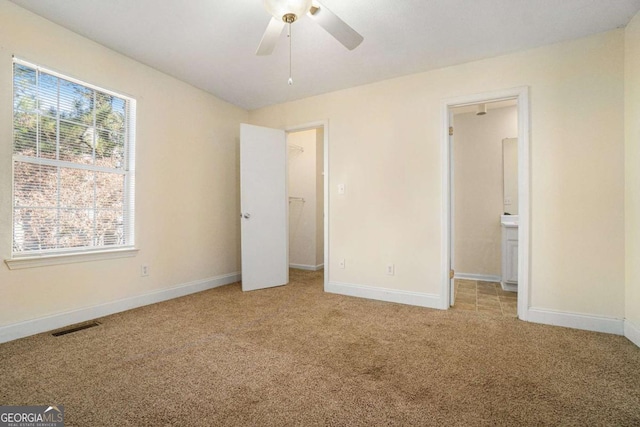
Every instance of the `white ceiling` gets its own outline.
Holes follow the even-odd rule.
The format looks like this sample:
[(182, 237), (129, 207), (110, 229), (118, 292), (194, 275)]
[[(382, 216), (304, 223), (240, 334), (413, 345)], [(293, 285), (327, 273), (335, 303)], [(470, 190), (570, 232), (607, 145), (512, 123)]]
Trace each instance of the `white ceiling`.
[(293, 86), (288, 86), (288, 52), (285, 32), (271, 57), (258, 57), (254, 54), (270, 17), (259, 0), (11, 0), (16, 4), (128, 56), (207, 91), (229, 102), (249, 110), (354, 86), (576, 38), (625, 26), (640, 8), (639, 0), (320, 0), (364, 37), (364, 43), (350, 52), (306, 16), (293, 24)]

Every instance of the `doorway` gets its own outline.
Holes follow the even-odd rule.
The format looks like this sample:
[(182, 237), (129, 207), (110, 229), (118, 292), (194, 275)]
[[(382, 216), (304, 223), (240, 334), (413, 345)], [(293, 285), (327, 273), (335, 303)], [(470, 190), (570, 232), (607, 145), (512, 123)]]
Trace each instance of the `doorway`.
[[(517, 142), (517, 107), (515, 99), (451, 108), (453, 129), (451, 147), (451, 203), (452, 231), (451, 262), (454, 275), (451, 305), (454, 309), (476, 311), (499, 316), (513, 317), (517, 316), (517, 264), (514, 269), (516, 275), (515, 279), (502, 274), (505, 258), (513, 262), (517, 259), (517, 248), (503, 248), (503, 234), (508, 232), (510, 239), (517, 243), (517, 152), (510, 144)], [(504, 192), (507, 178), (513, 179), (508, 188), (516, 187), (508, 194)], [(508, 218), (509, 227), (503, 225), (503, 218)], [(515, 231), (515, 239), (510, 235)]]
[(289, 241), (289, 268), (300, 270), (318, 271), (324, 268), (324, 175), (324, 127), (314, 128), (287, 132), (288, 164)]
[[(517, 237), (516, 253), (517, 257), (517, 317), (526, 321), (530, 294), (529, 277), (529, 132), (528, 87), (508, 90), (461, 97), (446, 101), (444, 108), (443, 157), (442, 161), (443, 179), (443, 217), (444, 221), (442, 245), (443, 272), (442, 289), (443, 301), (442, 308), (447, 309), (455, 302), (456, 230), (455, 224), (456, 212), (456, 175), (454, 159), (455, 121), (453, 112), (466, 110), (479, 112), (478, 108), (486, 108), (486, 104), (503, 105), (515, 103), (517, 111), (517, 143), (518, 147), (517, 184), (518, 194), (517, 207), (519, 222), (516, 233)], [(501, 220), (500, 214), (505, 211), (502, 205), (495, 209), (494, 229)], [(486, 274), (487, 277), (475, 277), (491, 281), (503, 278), (495, 273), (495, 260), (492, 274)], [(457, 272), (459, 278), (464, 277), (464, 270)], [(498, 142), (504, 138), (512, 135), (503, 135)], [(501, 193), (500, 198), (504, 202), (504, 197)]]
[[(321, 120), (302, 124), (286, 128), (289, 162), (289, 185), (288, 183), (290, 201), (289, 206), (289, 267), (307, 270), (322, 271), (324, 288), (326, 290), (329, 278), (329, 193), (329, 125), (328, 120)], [(306, 262), (297, 262), (294, 244), (299, 244), (302, 234), (302, 226), (295, 221), (301, 221), (304, 215), (300, 210), (306, 210), (308, 214), (315, 210), (315, 215), (307, 215), (307, 218), (315, 216), (315, 265), (311, 263), (313, 258), (308, 257)], [(315, 209), (311, 209), (311, 204), (307, 204), (306, 197), (304, 203), (296, 197), (304, 197), (295, 193), (299, 187), (296, 182), (292, 187), (292, 168), (313, 165), (314, 173), (305, 172), (307, 177), (315, 176)], [(310, 131), (311, 136), (315, 132), (315, 162), (310, 162), (309, 159), (303, 160), (300, 154), (300, 147), (306, 150), (304, 145), (297, 144), (297, 137), (302, 133)], [(310, 251), (306, 251), (307, 257)], [(311, 187), (307, 183), (307, 188)], [(294, 228), (292, 236), (292, 226)]]
[(308, 264), (310, 268), (323, 270), (323, 281), (325, 290), (328, 282), (328, 267), (324, 260), (328, 258), (329, 236), (328, 219), (328, 197), (326, 189), (328, 185), (328, 123), (327, 120), (284, 129), (277, 129), (245, 124), (240, 125), (240, 178), (242, 290), (247, 291), (284, 285), (289, 282), (289, 202), (302, 203), (305, 197), (293, 194), (289, 200), (289, 162), (287, 135), (298, 131), (315, 130), (316, 138), (316, 165), (322, 157), (321, 168), (315, 168), (315, 174), (321, 174), (316, 180), (315, 212), (316, 218), (320, 217), (320, 226), (316, 225), (316, 239), (315, 243), (316, 253), (315, 263)]

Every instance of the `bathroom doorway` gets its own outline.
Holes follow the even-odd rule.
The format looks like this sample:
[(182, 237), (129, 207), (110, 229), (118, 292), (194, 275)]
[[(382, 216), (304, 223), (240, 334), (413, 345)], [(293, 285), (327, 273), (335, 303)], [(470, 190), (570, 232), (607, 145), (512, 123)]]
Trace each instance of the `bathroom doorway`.
[[(443, 253), (444, 265), (447, 277), (443, 279), (443, 294), (446, 298), (446, 308), (452, 307), (525, 318), (529, 300), (528, 261), (529, 200), (528, 195), (528, 121), (527, 88), (518, 89), (454, 99), (446, 103), (443, 169), (445, 219)], [(508, 161), (516, 159), (515, 165)], [(513, 181), (513, 171), (517, 171)]]
[[(452, 234), (451, 261), (454, 272), (452, 308), (460, 310), (469, 310), (515, 318), (517, 314), (517, 264), (509, 271), (515, 271), (515, 279), (504, 280), (505, 255), (509, 255), (509, 263), (517, 259), (517, 245), (513, 251), (503, 248), (503, 234), (511, 229), (506, 230), (501, 220), (503, 216), (508, 217), (517, 241), (517, 102), (514, 99), (456, 107), (451, 109), (453, 132), (451, 145), (452, 207)], [(507, 186), (511, 190), (509, 194), (504, 192), (506, 182), (513, 178), (515, 172), (515, 181)]]

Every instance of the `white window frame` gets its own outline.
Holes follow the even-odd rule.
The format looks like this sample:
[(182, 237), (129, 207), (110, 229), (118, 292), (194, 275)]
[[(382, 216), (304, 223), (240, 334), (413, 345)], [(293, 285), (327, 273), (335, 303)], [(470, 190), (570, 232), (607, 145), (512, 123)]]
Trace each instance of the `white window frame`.
[[(12, 155), (12, 185), (11, 258), (4, 261), (10, 269), (18, 269), (70, 263), (92, 261), (135, 256), (138, 251), (135, 247), (135, 146), (136, 124), (136, 100), (129, 96), (103, 88), (29, 62), (13, 57), (12, 70), (16, 63), (36, 70), (71, 82), (88, 88), (126, 100), (128, 107), (127, 121), (125, 129), (125, 163), (122, 173), (124, 177), (124, 210), (128, 213), (124, 216), (129, 220), (124, 223), (125, 244), (116, 246), (91, 246), (68, 248), (60, 248), (37, 251), (14, 252), (15, 222), (13, 217), (15, 213), (15, 175), (14, 166), (16, 161), (53, 166), (63, 166), (94, 171), (113, 173), (113, 170), (96, 166), (87, 166), (71, 162), (41, 158), (36, 159), (15, 154)], [(15, 100), (15, 93), (12, 93), (11, 101), (13, 106)], [(15, 78), (12, 71), (12, 86)], [(14, 125), (12, 119), (12, 130)], [(14, 142), (12, 138), (12, 147)]]

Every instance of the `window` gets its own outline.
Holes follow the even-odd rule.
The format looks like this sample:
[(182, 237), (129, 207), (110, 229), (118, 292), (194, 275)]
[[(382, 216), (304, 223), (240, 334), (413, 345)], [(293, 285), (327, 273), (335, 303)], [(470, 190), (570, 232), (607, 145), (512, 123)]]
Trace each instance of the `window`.
[(13, 135), (13, 258), (80, 253), (132, 248), (134, 243), (134, 150), (135, 100), (61, 75), (19, 60), (14, 60)]

